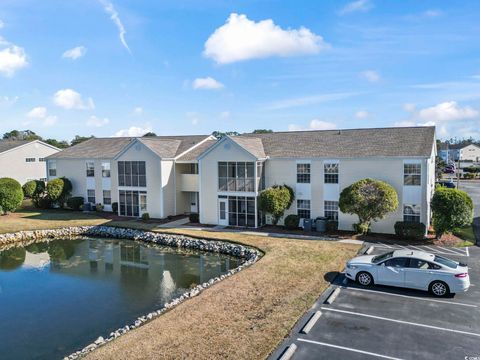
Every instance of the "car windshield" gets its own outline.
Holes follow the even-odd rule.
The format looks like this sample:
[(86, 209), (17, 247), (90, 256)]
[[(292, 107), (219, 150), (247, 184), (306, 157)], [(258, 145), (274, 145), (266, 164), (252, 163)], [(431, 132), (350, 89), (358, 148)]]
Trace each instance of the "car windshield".
[(372, 263), (378, 263), (387, 259), (391, 258), (393, 256), (393, 252), (389, 252), (384, 254), (378, 255), (372, 258)]
[(456, 269), (458, 265), (455, 261), (449, 259), (436, 255), (434, 259), (434, 261), (438, 263), (453, 269)]

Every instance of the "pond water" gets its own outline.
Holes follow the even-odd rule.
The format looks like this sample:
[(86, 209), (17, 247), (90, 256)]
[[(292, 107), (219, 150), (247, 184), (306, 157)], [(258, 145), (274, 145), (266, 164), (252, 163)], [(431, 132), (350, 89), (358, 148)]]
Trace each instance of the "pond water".
[(240, 265), (239, 259), (212, 253), (186, 251), (167, 247), (151, 246), (128, 240), (119, 240), (90, 238), (73, 240), (59, 240), (0, 250), (0, 359), (58, 359), (84, 347), (100, 336), (106, 336), (118, 328), (131, 323), (138, 317), (160, 308), (167, 302), (192, 287), (224, 273)]

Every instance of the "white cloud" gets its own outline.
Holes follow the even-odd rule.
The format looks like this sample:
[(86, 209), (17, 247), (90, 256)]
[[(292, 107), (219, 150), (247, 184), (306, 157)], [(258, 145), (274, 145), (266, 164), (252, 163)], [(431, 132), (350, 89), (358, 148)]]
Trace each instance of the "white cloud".
[(252, 59), (279, 56), (283, 57), (308, 54), (315, 54), (328, 47), (321, 36), (315, 34), (305, 27), (301, 27), (298, 29), (289, 29), (285, 30), (274, 24), (273, 20), (269, 19), (256, 22), (248, 19), (246, 15), (242, 15), (231, 13), (225, 24), (215, 30), (205, 43), (204, 56), (212, 59), (219, 64), (223, 64)]
[(291, 131), (313, 130), (332, 130), (337, 128), (336, 124), (329, 122), (316, 119), (312, 119), (314, 120), (311, 120), (307, 127), (305, 127), (295, 124), (291, 124), (288, 126), (288, 130)]
[(102, 119), (95, 116), (90, 116), (86, 123), (87, 126), (90, 127), (102, 127), (110, 123), (108, 118), (104, 118)]
[(394, 123), (394, 126), (397, 127), (411, 127), (416, 126), (416, 125), (415, 121), (407, 120), (402, 120), (404, 121), (399, 121)]
[(381, 78), (380, 74), (376, 71), (372, 70), (367, 70), (360, 73), (360, 76), (366, 80), (372, 83), (378, 82)]
[(372, 2), (369, 0), (356, 0), (345, 5), (340, 11), (340, 15), (343, 15), (354, 12), (366, 12), (370, 10), (374, 6)]
[(27, 117), (34, 118), (45, 118), (47, 113), (47, 109), (44, 107), (35, 107), (27, 113)]
[(95, 107), (92, 97), (84, 100), (80, 94), (72, 89), (63, 89), (58, 91), (54, 95), (53, 100), (56, 105), (63, 108), (68, 109), (92, 109)]
[(324, 94), (320, 94), (302, 97), (292, 98), (275, 101), (267, 104), (266, 109), (271, 110), (277, 110), (294, 107), (302, 106), (339, 100), (345, 99), (350, 97), (356, 95), (356, 93), (328, 93)]
[(143, 114), (143, 108), (141, 107), (135, 107), (133, 111), (133, 112), (135, 115), (139, 115)]
[(152, 127), (148, 126), (144, 128), (140, 127), (132, 126), (127, 129), (123, 129), (116, 132), (113, 136), (116, 137), (141, 137), (147, 133), (152, 131)]
[(119, 37), (122, 44), (129, 52), (131, 52), (129, 47), (125, 39), (126, 30), (120, 18), (118, 13), (114, 7), (112, 3), (106, 0), (99, 0), (107, 14), (109, 14), (111, 19), (117, 27), (117, 28), (119, 32)]
[(45, 118), (42, 125), (46, 127), (49, 127), (55, 125), (57, 122), (57, 116), (50, 115), (52, 116), (50, 116), (45, 117)]
[(14, 97), (8, 96), (0, 96), (0, 107), (9, 107), (16, 103), (18, 101), (19, 97), (17, 96), (12, 96)]
[(406, 103), (403, 105), (403, 109), (408, 112), (414, 112), (416, 109), (416, 105), (412, 103)]
[(5, 24), (1, 19), (0, 21), (0, 29), (2, 29), (5, 25)]
[(204, 78), (198, 78), (193, 81), (192, 87), (195, 89), (211, 89), (215, 90), (223, 88), (224, 86), (223, 84), (216, 80), (211, 77), (208, 77)]
[(70, 49), (64, 52), (62, 56), (64, 58), (69, 58), (73, 60), (75, 60), (85, 55), (87, 51), (86, 47), (82, 46), (77, 46), (77, 47)]
[(230, 118), (231, 115), (229, 111), (224, 111), (220, 113), (219, 116), (222, 119), (226, 119)]
[(364, 110), (360, 110), (355, 113), (355, 117), (359, 119), (364, 119), (369, 117), (370, 115), (370, 113), (368, 111)]
[(432, 18), (441, 16), (443, 13), (442, 11), (433, 9), (430, 9), (426, 11), (422, 14), (426, 17)]
[(444, 102), (428, 108), (421, 109), (418, 113), (418, 117), (423, 120), (428, 122), (460, 120), (470, 119), (475, 117), (479, 115), (479, 112), (471, 107), (467, 106), (463, 107), (459, 106), (456, 101), (451, 101), (447, 102)]
[(196, 112), (187, 112), (186, 114), (187, 118), (191, 121), (192, 125), (197, 125), (199, 123), (200, 119), (200, 117), (198, 113)]
[(0, 51), (0, 73), (7, 77), (12, 77), (16, 71), (22, 69), (28, 65), (27, 57), (24, 49), (16, 45), (12, 44), (0, 37), (0, 47), (4, 47)]

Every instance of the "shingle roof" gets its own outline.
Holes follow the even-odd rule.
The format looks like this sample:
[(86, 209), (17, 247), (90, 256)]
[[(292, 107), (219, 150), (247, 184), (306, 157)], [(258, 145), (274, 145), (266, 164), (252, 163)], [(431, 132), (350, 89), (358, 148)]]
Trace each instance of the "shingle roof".
[(10, 150), (22, 145), (32, 142), (34, 140), (0, 140), (0, 153)]
[(211, 146), (215, 144), (218, 140), (214, 139), (210, 140), (207, 140), (180, 157), (180, 158), (177, 159), (180, 161), (191, 161), (196, 160), (198, 156), (208, 149)]
[[(258, 158), (264, 158), (266, 157), (263, 144), (262, 139), (261, 139), (257, 137), (243, 136), (232, 136), (231, 139), (250, 153)], [(257, 134), (252, 134), (255, 135)]]
[[(285, 157), (302, 158), (307, 157), (338, 158), (384, 156), (413, 156), (430, 157), (434, 140), (435, 127), (393, 127), (391, 128), (351, 129), (343, 130), (308, 131), (288, 132), (279, 132), (260, 134), (243, 134), (235, 138), (252, 138), (261, 139), (264, 153), (270, 157)], [(257, 142), (256, 151), (262, 151)]]
[(56, 158), (75, 159), (108, 159), (113, 158), (119, 154), (128, 144), (136, 139), (140, 141), (162, 158), (173, 158), (183, 153), (196, 144), (208, 137), (208, 135), (191, 135), (187, 136), (168, 136), (146, 137), (138, 138), (128, 137), (93, 138), (48, 157), (52, 159)]
[[(453, 150), (462, 149), (470, 145), (473, 145), (477, 147), (480, 147), (479, 145), (475, 144), (471, 143), (473, 144), (449, 144), (448, 147), (449, 150)], [(447, 150), (447, 144), (445, 143), (441, 143), (439, 150)]]

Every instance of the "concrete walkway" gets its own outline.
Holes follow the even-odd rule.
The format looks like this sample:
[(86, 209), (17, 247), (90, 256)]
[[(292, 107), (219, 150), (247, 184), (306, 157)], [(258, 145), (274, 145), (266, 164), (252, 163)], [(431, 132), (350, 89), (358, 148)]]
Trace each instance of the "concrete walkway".
[(158, 228), (177, 228), (189, 223), (189, 219), (190, 218), (186, 217), (184, 218), (183, 218), (166, 223), (159, 225)]

